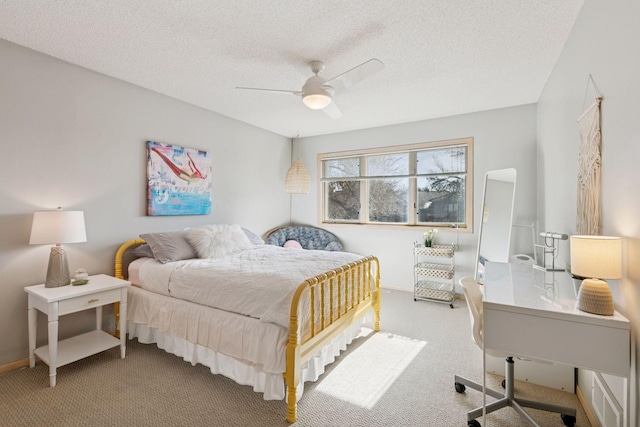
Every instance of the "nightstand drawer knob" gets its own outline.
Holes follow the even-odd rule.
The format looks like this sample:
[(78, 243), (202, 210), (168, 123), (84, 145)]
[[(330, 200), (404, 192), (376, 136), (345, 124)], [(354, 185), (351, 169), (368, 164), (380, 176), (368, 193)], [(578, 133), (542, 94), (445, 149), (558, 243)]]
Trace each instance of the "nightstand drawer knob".
[(99, 299), (90, 299), (88, 302), (89, 304), (94, 303), (99, 301)]

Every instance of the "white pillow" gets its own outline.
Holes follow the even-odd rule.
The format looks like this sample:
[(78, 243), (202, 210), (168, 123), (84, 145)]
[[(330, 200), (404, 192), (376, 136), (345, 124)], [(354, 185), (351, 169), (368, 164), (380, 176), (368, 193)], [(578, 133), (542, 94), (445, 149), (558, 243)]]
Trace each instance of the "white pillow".
[(187, 239), (196, 251), (199, 258), (218, 258), (252, 248), (251, 243), (239, 225), (218, 224), (220, 225), (209, 225), (193, 228), (187, 231)]

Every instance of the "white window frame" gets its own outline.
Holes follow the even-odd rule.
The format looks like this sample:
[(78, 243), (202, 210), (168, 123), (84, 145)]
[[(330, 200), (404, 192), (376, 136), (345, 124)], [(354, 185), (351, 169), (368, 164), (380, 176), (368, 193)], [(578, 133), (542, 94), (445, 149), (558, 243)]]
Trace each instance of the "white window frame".
[[(458, 226), (461, 232), (473, 232), (473, 194), (474, 190), (473, 175), (473, 137), (456, 139), (404, 145), (318, 154), (317, 158), (318, 182), (318, 218), (320, 224), (345, 225), (368, 225), (378, 227), (408, 227), (431, 228), (448, 228), (452, 224), (446, 223), (418, 223), (417, 204), (417, 174), (415, 157), (419, 151), (456, 146), (466, 146), (466, 170), (463, 174), (465, 178), (465, 218), (464, 223)], [(408, 204), (409, 208), (407, 223), (370, 222), (366, 220), (368, 210), (368, 181), (379, 177), (364, 176), (366, 157), (401, 153), (408, 153), (410, 157), (409, 166), (409, 175), (399, 177), (409, 179), (409, 199)], [(350, 157), (360, 157), (360, 177), (355, 179), (361, 182), (360, 189), (360, 206), (359, 217), (357, 221), (343, 221), (327, 220), (327, 207), (325, 194), (326, 184), (331, 178), (325, 178), (324, 161)], [(392, 175), (384, 178), (393, 178)]]

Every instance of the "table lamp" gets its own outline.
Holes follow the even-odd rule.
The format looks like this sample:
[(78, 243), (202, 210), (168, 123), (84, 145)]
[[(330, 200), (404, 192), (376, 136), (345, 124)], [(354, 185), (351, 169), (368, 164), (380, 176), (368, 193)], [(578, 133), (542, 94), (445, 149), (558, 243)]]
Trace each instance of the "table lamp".
[(86, 242), (86, 232), (83, 211), (63, 211), (60, 207), (55, 211), (40, 211), (34, 213), (29, 244), (55, 244), (51, 249), (46, 278), (45, 287), (50, 288), (69, 285), (71, 280), (65, 251), (61, 244), (82, 242)]
[(618, 279), (622, 278), (621, 257), (621, 239), (617, 237), (603, 236), (570, 236), (571, 274), (578, 276), (585, 277), (580, 287), (578, 298), (578, 308), (583, 311), (601, 315), (614, 315), (614, 306), (612, 294), (607, 282), (601, 279)]

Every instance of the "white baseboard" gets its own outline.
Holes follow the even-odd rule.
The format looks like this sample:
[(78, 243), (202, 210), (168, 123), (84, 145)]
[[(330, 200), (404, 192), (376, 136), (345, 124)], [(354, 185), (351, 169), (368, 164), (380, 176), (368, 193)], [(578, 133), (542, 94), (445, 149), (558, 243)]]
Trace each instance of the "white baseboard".
[[(386, 290), (395, 291), (405, 292), (406, 293), (413, 294), (413, 289), (411, 289), (396, 287), (388, 285), (381, 285), (381, 287), (382, 291)], [(454, 298), (464, 300), (464, 295), (456, 293)]]

